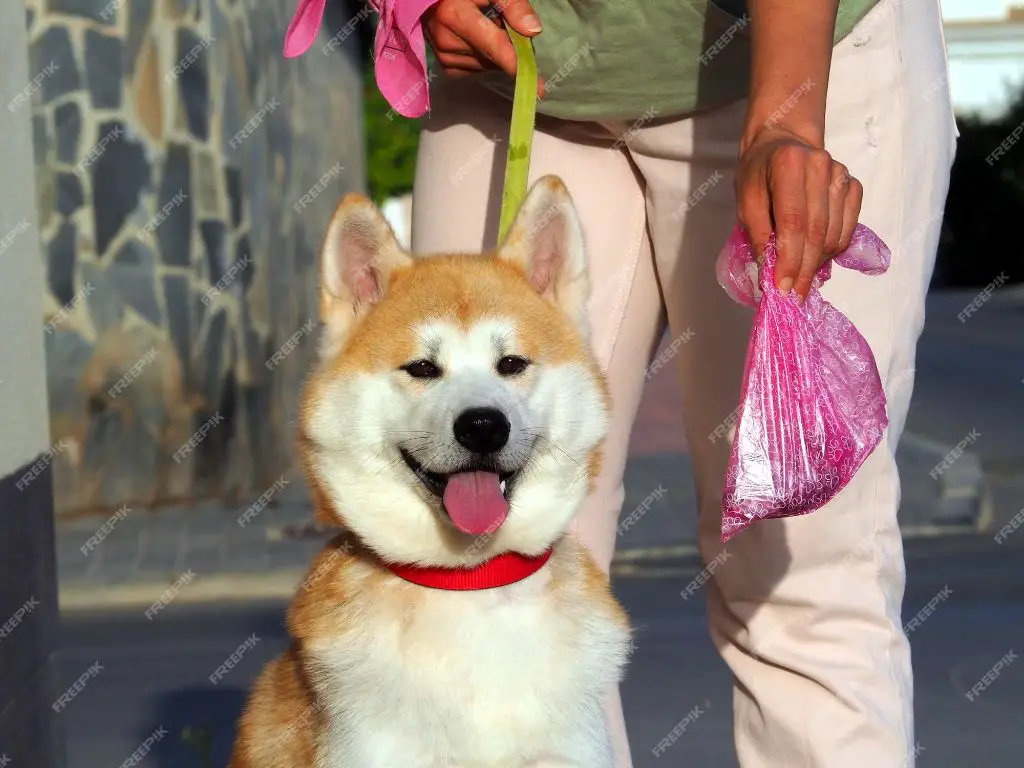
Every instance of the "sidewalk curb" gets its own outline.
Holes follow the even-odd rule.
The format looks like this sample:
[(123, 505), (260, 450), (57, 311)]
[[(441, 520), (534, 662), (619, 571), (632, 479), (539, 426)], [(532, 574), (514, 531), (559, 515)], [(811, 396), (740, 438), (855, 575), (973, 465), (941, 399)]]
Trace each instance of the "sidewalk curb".
[[(969, 527), (977, 531), (984, 531), (990, 526), (994, 518), (994, 508), (991, 491), (984, 473), (980, 457), (972, 451), (965, 451), (936, 478), (941, 488), (939, 507), (934, 516), (937, 526), (942, 527), (948, 524), (964, 528), (967, 521), (972, 521)], [(905, 430), (899, 443), (936, 456), (936, 466), (955, 448)]]
[[(221, 602), (289, 600), (308, 571), (306, 567), (285, 569), (274, 572), (218, 574), (196, 579), (184, 587), (161, 610), (169, 609), (178, 604), (205, 604)], [(67, 585), (59, 588), (59, 607), (61, 612), (135, 608), (143, 611), (157, 604), (173, 585), (173, 580), (108, 586)], [(698, 554), (697, 545), (685, 544), (680, 546), (629, 549), (618, 552), (612, 566), (612, 575), (624, 578), (650, 578), (662, 575), (667, 566), (674, 573), (683, 562), (697, 563)], [(903, 529), (903, 539), (924, 539), (965, 534), (964, 526), (937, 526), (929, 525)], [(159, 611), (151, 619), (159, 621)]]
[[(173, 592), (174, 580), (170, 575), (166, 580), (112, 585), (66, 582), (59, 587), (59, 609), (65, 612), (133, 608), (144, 611), (163, 602), (164, 606), (153, 612), (152, 620), (158, 620), (161, 611), (179, 603), (208, 604), (223, 602), (290, 599), (307, 572), (307, 565), (273, 571), (220, 573), (198, 578)], [(991, 526), (994, 516), (993, 496), (977, 455), (970, 451), (965, 451), (936, 478), (940, 488), (939, 506), (929, 523), (900, 526), (905, 540), (934, 538), (984, 532)], [(636, 547), (618, 550), (612, 566), (612, 575), (622, 578), (653, 578), (663, 574), (666, 568), (677, 569), (683, 561), (698, 561), (698, 552), (694, 542), (673, 546)], [(905, 430), (900, 444), (935, 458), (936, 467), (953, 448)]]
[[(162, 610), (166, 610), (177, 604), (232, 601), (284, 599), (291, 598), (307, 572), (307, 568), (294, 568), (268, 573), (249, 573), (216, 574), (204, 578), (199, 576), (165, 604)], [(78, 585), (59, 588), (59, 608), (61, 612), (113, 608), (137, 608), (144, 610), (156, 605), (173, 586), (173, 580), (108, 586), (92, 586)], [(152, 619), (159, 621), (159, 612)]]

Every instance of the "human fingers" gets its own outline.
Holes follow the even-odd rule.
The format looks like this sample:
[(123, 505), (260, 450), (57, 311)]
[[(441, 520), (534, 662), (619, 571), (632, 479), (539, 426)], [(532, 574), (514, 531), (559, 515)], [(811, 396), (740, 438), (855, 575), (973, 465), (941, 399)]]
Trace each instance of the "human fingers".
[(803, 251), (794, 286), (796, 293), (804, 299), (808, 294), (815, 275), (823, 259), (824, 247), (830, 225), (830, 201), (832, 160), (829, 154), (823, 150), (807, 149), (804, 153), (804, 169), (805, 209)]
[(528, 0), (495, 0), (494, 5), (505, 20), (511, 27), (521, 34), (528, 37), (534, 36), (542, 31), (541, 21)]
[(783, 144), (773, 152), (768, 166), (768, 181), (772, 218), (777, 239), (778, 254), (775, 277), (777, 288), (787, 294), (794, 286), (799, 274), (805, 248), (807, 219), (807, 200), (805, 178), (805, 158), (806, 148), (798, 144)]

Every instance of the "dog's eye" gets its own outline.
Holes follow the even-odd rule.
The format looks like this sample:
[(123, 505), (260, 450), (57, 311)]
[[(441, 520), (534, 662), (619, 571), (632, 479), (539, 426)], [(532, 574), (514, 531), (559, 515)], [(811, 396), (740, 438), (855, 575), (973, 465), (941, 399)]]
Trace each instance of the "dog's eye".
[(530, 361), (522, 357), (513, 355), (509, 355), (500, 359), (497, 364), (496, 369), (499, 374), (505, 376), (517, 375), (523, 372), (530, 365)]
[(409, 363), (401, 367), (407, 374), (414, 378), (439, 378), (442, 374), (442, 370), (434, 363), (428, 360), (418, 360)]

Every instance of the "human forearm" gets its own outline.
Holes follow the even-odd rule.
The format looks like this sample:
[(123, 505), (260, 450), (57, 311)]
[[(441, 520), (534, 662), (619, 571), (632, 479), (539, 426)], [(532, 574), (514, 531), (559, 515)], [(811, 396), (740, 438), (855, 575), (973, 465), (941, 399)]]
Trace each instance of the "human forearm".
[(762, 129), (778, 127), (792, 133), (816, 147), (823, 147), (826, 95), (839, 0), (748, 0), (752, 51), (751, 90), (742, 147), (746, 148)]

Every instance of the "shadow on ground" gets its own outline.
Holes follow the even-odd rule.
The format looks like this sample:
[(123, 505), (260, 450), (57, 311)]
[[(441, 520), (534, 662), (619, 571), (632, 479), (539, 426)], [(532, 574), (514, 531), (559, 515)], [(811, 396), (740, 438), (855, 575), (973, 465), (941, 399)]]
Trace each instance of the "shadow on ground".
[[(248, 693), (247, 688), (206, 685), (187, 688), (171, 692), (160, 699), (153, 720), (162, 724), (167, 733), (153, 748), (147, 764), (163, 768), (221, 768), (228, 763), (234, 738), (235, 725)], [(139, 740), (142, 744), (151, 734), (139, 733)], [(194, 734), (194, 738), (185, 738), (186, 730)]]

